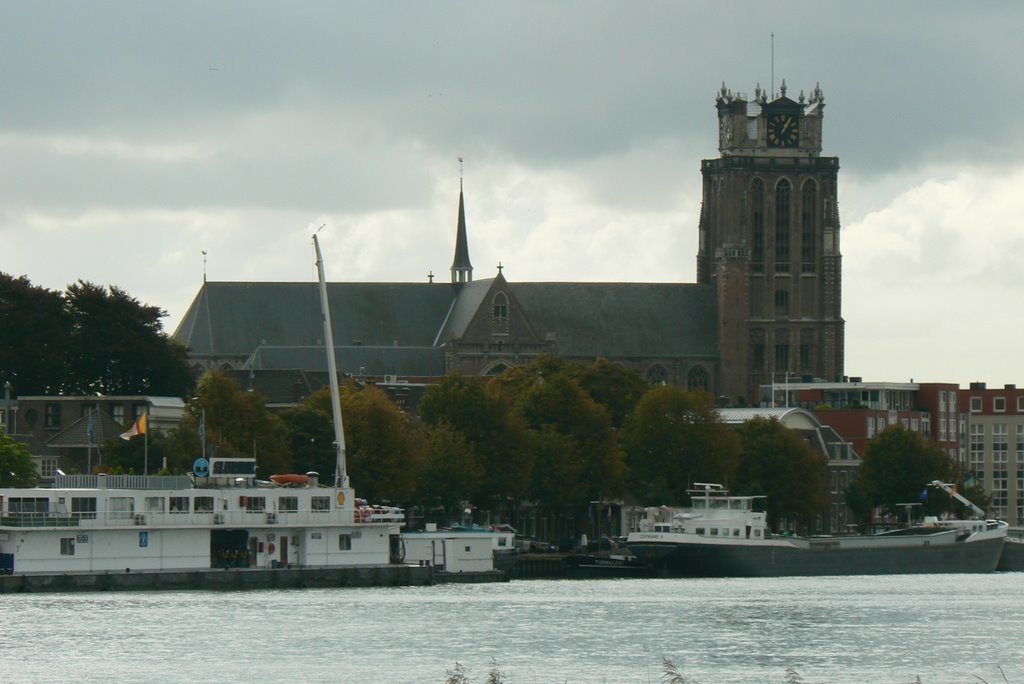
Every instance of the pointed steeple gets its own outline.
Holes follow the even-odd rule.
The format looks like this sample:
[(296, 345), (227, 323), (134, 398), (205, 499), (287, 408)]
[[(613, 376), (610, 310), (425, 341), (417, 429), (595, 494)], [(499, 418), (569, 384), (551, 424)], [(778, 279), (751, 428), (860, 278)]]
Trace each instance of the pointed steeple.
[(460, 188), (457, 231), (454, 259), (451, 270), (452, 283), (465, 283), (472, 282), (472, 267), (469, 255), (461, 172), (462, 159), (460, 156)]

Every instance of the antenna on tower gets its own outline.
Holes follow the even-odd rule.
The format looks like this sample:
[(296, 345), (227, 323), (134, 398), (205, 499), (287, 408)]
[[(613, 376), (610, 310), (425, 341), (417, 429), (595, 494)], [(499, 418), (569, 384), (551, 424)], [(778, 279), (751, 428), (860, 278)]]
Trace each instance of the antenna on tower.
[(203, 282), (206, 283), (207, 279), (207, 250), (201, 250), (203, 257)]
[(774, 84), (774, 32), (770, 32), (771, 42), (771, 96), (774, 101), (776, 94)]
[(463, 180), (463, 157), (459, 155), (458, 159), (460, 166), (459, 172), (460, 174), (460, 191), (462, 190)]

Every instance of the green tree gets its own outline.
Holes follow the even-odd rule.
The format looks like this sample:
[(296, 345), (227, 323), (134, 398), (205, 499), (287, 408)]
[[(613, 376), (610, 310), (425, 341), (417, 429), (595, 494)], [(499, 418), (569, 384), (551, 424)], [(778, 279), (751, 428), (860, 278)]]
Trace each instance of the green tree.
[(626, 367), (599, 357), (593, 364), (582, 367), (578, 376), (579, 385), (598, 403), (608, 410), (612, 426), (617, 429), (622, 427), (650, 386), (638, 370)]
[(179, 473), (191, 470), (191, 464), (200, 454), (198, 445), (194, 443), (179, 453), (178, 443), (171, 435), (150, 426), (146, 435), (134, 437), (128, 440), (117, 438), (108, 440), (103, 446), (103, 464), (110, 471), (142, 475), (146, 466), (150, 475), (158, 473), (166, 461), (169, 470)]
[(673, 385), (652, 387), (640, 401), (626, 425), (624, 442), (630, 474), (630, 490), (644, 502), (651, 505), (680, 504), (688, 501), (687, 490), (697, 481), (727, 484), (732, 480), (739, 463), (740, 441), (736, 433), (721, 422), (712, 397), (702, 390), (688, 391)]
[(536, 498), (574, 507), (585, 507), (589, 501), (618, 496), (624, 492), (625, 461), (612, 430), (609, 412), (589, 395), (569, 373), (556, 373), (528, 387), (515, 406), (535, 436), (542, 456), (535, 461), (534, 489)]
[(346, 445), (346, 459), (351, 482), (358, 495), (372, 502), (408, 503), (415, 498), (418, 481), (422, 471), (422, 450), (408, 416), (397, 408), (383, 392), (372, 386), (361, 388), (350, 382), (341, 389), (341, 404)]
[(465, 436), (446, 423), (421, 427), (424, 450), (424, 468), (419, 490), (419, 500), (428, 504), (438, 504), (447, 512), (460, 511), (465, 502), (475, 502), (485, 478), (484, 468), (474, 449)]
[(64, 382), (67, 360), (67, 340), (69, 325), (62, 293), (31, 285), (25, 275), (17, 278), (0, 272), (0, 384), (10, 382), (16, 395), (42, 395), (59, 393)]
[[(463, 483), (475, 481), (474, 473), (482, 469), (483, 475), (475, 492), (466, 492), (470, 501), (500, 510), (508, 500), (519, 500), (526, 494), (531, 480), (533, 455), (528, 445), (528, 433), (522, 419), (511, 410), (509, 400), (492, 384), (485, 387), (476, 379), (453, 374), (427, 389), (420, 403), (420, 415), (427, 428), (455, 432), (462, 436), (472, 452), (458, 461), (469, 471), (457, 474), (456, 480)], [(457, 489), (461, 486), (453, 482), (452, 486)]]
[(34, 487), (37, 483), (37, 473), (30, 453), (26, 445), (15, 440), (0, 429), (0, 487)]
[(926, 441), (918, 434), (896, 424), (888, 427), (867, 443), (857, 475), (852, 484), (852, 493), (848, 500), (852, 508), (861, 515), (861, 523), (869, 522), (864, 516), (874, 507), (881, 506), (890, 515), (902, 515), (901, 503), (921, 503), (924, 514), (937, 514), (948, 506), (948, 500), (930, 496), (927, 487), (932, 480), (949, 481), (954, 472), (952, 461), (944, 450)]
[(320, 474), (322, 482), (332, 481), (336, 468), (336, 451), (334, 445), (335, 440), (330, 402), (330, 387), (324, 387), (310, 395), (303, 403), (282, 413), (281, 418), (286, 428), (291, 447), (292, 459), (291, 471), (299, 473), (314, 471)]
[(758, 417), (743, 423), (737, 430), (742, 448), (734, 488), (736, 493), (767, 496), (766, 509), (768, 523), (773, 530), (777, 530), (779, 519), (783, 517), (802, 520), (806, 530), (808, 519), (825, 511), (829, 502), (826, 492), (826, 475), (827, 459), (822, 453), (815, 451), (797, 431), (785, 427), (776, 419), (767, 419)]
[(64, 337), (67, 347), (67, 372), (62, 386), (63, 392), (78, 394), (153, 394), (171, 396), (185, 396), (193, 383), (184, 348), (163, 334), (160, 321), (167, 313), (157, 307), (144, 305), (116, 286), (107, 288), (82, 281), (67, 287), (65, 301), (70, 328)]

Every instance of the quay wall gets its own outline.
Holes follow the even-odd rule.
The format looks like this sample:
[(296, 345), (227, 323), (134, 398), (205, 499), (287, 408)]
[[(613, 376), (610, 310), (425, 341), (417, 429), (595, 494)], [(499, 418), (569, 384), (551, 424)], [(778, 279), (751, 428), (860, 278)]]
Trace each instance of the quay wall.
[(115, 573), (14, 574), (0, 576), (0, 593), (43, 592), (165, 590), (236, 590), (280, 588), (284, 589), (303, 588), (401, 586), (419, 586), (432, 585), (437, 581), (432, 567), (412, 565), (379, 565), (330, 568), (306, 568), (300, 567), (261, 569), (257, 568)]

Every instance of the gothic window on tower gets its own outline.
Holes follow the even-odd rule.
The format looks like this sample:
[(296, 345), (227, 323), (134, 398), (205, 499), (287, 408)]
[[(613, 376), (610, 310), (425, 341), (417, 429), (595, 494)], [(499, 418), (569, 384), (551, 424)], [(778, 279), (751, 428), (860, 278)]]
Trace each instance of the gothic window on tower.
[(691, 390), (698, 389), (702, 389), (706, 391), (710, 391), (711, 385), (710, 373), (702, 366), (695, 366), (687, 373), (687, 389)]
[(802, 273), (814, 273), (816, 269), (816, 245), (817, 235), (816, 224), (817, 184), (812, 180), (807, 180), (803, 186), (801, 202), (801, 224), (802, 234), (801, 249)]
[(758, 328), (751, 331), (750, 348), (752, 353), (751, 362), (753, 371), (764, 371), (766, 366), (765, 351), (765, 334), (764, 329)]
[(752, 243), (751, 248), (751, 271), (755, 273), (762, 273), (764, 264), (764, 221), (765, 187), (764, 181), (756, 177), (752, 182), (750, 192), (750, 216)]
[(784, 370), (788, 369), (789, 365), (789, 356), (790, 346), (788, 342), (780, 342), (775, 345), (775, 364), (776, 368)]
[(781, 179), (776, 186), (775, 197), (775, 273), (788, 273), (790, 269), (790, 206), (791, 184), (787, 179)]
[(775, 297), (775, 312), (776, 316), (789, 316), (789, 290), (776, 290), (774, 297)]
[(663, 385), (667, 384), (669, 375), (664, 366), (660, 364), (654, 364), (647, 371), (646, 376), (649, 383), (653, 385)]
[(509, 319), (509, 306), (507, 296), (502, 292), (498, 292), (494, 297), (492, 301), (492, 334), (501, 335), (508, 335), (510, 330)]
[(800, 335), (799, 358), (799, 368), (802, 373), (812, 373), (814, 368), (815, 331), (811, 330), (802, 330)]

